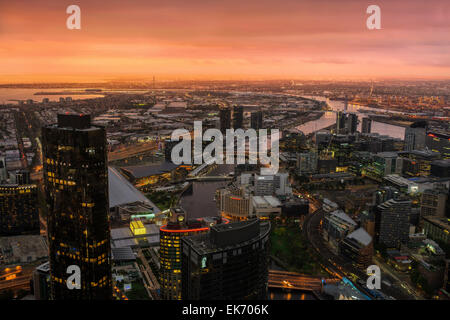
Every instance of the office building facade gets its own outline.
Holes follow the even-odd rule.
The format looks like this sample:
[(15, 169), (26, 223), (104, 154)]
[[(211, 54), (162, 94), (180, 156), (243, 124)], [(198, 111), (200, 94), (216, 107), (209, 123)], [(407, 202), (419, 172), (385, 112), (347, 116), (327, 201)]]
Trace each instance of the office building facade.
[(253, 213), (253, 206), (252, 195), (246, 193), (243, 189), (232, 190), (224, 188), (217, 191), (218, 197), (218, 202), (219, 208), (221, 215), (227, 218), (234, 220), (244, 220), (249, 218)]
[(450, 159), (450, 134), (448, 133), (440, 132), (436, 132), (432, 131), (434, 132), (428, 132), (427, 134), (425, 143), (427, 148), (428, 149), (434, 152), (439, 152), (441, 155), (443, 159)]
[[(48, 226), (49, 256), (51, 280), (51, 295), (53, 299), (68, 299), (72, 300), (85, 299), (89, 300), (98, 299), (112, 299), (111, 262), (108, 186), (106, 133), (104, 128), (91, 125), (89, 115), (67, 115), (58, 115), (58, 124), (45, 126), (42, 130), (44, 173), (45, 187), (48, 211)], [(67, 286), (67, 268), (74, 265), (80, 267), (81, 288), (69, 290)]]
[(234, 106), (233, 111), (233, 126), (234, 130), (241, 129), (243, 129), (243, 107), (241, 106)]
[(168, 223), (160, 228), (160, 276), (161, 298), (165, 300), (181, 300), (181, 295), (182, 285), (181, 281), (182, 263), (182, 253), (181, 240), (185, 237), (208, 232), (211, 224), (219, 224), (229, 222), (225, 219), (223, 220), (219, 218), (207, 222), (205, 219), (193, 220), (186, 220), (186, 212), (181, 208), (171, 208), (170, 218)]
[(182, 298), (188, 300), (261, 300), (267, 298), (270, 222), (261, 222), (257, 219), (250, 220), (222, 225), (213, 226), (209, 233), (190, 237), (183, 238), (183, 262), (182, 275), (183, 283)]
[(16, 184), (13, 185), (10, 184), (6, 185), (0, 185), (0, 236), (7, 236), (39, 234), (40, 232), (40, 227), (38, 207), (38, 203), (37, 186), (33, 184), (20, 185)]
[(405, 129), (405, 141), (404, 150), (407, 151), (417, 150), (421, 150), (425, 148), (425, 144), (427, 124), (425, 121), (417, 121)]
[(251, 112), (251, 128), (255, 130), (263, 129), (263, 115), (262, 111)]
[(221, 108), (219, 112), (220, 124), (220, 131), (224, 134), (225, 134), (227, 129), (231, 129), (232, 125), (231, 120), (232, 122), (231, 113), (231, 109), (229, 108)]
[(449, 191), (445, 186), (441, 186), (443, 187), (438, 187), (431, 189), (424, 190), (421, 196), (421, 211), (420, 216), (430, 216), (445, 217), (447, 199)]
[(352, 134), (356, 132), (357, 131), (357, 127), (358, 119), (357, 115), (352, 113), (350, 113), (347, 115), (346, 124), (346, 129), (347, 133)]
[(366, 134), (371, 133), (371, 129), (372, 121), (371, 119), (366, 117), (362, 119), (362, 123), (361, 132)]
[(385, 245), (388, 247), (399, 248), (402, 244), (406, 244), (409, 239), (409, 232), (411, 208), (411, 200), (402, 199), (391, 199), (377, 206), (375, 210), (375, 233), (376, 241)]
[(338, 134), (345, 133), (346, 131), (347, 115), (345, 112), (339, 111), (336, 114), (336, 131)]

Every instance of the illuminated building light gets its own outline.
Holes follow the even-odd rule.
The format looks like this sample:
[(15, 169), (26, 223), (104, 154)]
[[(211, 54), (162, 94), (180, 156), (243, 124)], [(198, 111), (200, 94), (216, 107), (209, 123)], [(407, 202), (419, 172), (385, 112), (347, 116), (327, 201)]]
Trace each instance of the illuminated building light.
[(138, 235), (142, 235), (146, 234), (146, 229), (141, 220), (135, 220), (130, 223), (130, 228), (133, 234), (133, 235), (137, 236)]

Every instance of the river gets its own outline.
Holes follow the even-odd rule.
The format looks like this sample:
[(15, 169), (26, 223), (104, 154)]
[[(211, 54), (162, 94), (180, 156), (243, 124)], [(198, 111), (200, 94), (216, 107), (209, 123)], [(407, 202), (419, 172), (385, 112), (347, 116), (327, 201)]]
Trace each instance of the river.
[[(208, 216), (219, 216), (219, 210), (214, 199), (215, 193), (217, 189), (225, 187), (230, 181), (215, 181), (213, 182), (193, 182), (191, 190), (184, 193), (180, 200), (180, 204), (186, 211), (189, 219), (198, 218)], [(234, 165), (223, 164), (218, 166), (207, 175), (213, 176), (227, 174), (234, 170)]]
[[(340, 101), (330, 100), (325, 97), (319, 96), (305, 96), (305, 98), (314, 99), (314, 100), (327, 102), (328, 104), (333, 111), (327, 112), (326, 111), (322, 117), (315, 121), (308, 122), (297, 127), (295, 127), (306, 135), (330, 126), (336, 123), (336, 114), (334, 111), (344, 111), (344, 102)], [(405, 128), (389, 124), (373, 121), (372, 120), (371, 132), (391, 136), (389, 137), (404, 139)], [(362, 118), (367, 117), (367, 114), (359, 112), (362, 110), (381, 111), (377, 109), (350, 104), (348, 104), (347, 112), (357, 113), (359, 122), (358, 126), (358, 130), (361, 131)], [(392, 113), (399, 113), (395, 111), (387, 111)], [(381, 110), (384, 111), (388, 110)]]

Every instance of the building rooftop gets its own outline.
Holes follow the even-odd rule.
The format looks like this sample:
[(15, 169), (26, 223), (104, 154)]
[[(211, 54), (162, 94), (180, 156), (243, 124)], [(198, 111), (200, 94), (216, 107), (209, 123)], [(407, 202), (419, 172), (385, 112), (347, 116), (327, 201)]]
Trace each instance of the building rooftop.
[(351, 225), (356, 226), (357, 224), (354, 220), (343, 211), (341, 210), (336, 210), (332, 212), (331, 211), (330, 215), (337, 217), (337, 218), (350, 224)]
[(0, 252), (3, 256), (3, 259), (6, 264), (25, 263), (30, 263), (40, 259), (48, 257), (48, 248), (46, 238), (42, 236), (38, 235), (25, 235), (21, 236), (0, 237)]
[(91, 126), (91, 122), (90, 115), (78, 114), (71, 114), (67, 113), (65, 114), (58, 114), (57, 117), (58, 123), (58, 127), (64, 128), (85, 129), (89, 128)]
[(390, 199), (386, 201), (377, 206), (380, 207), (378, 208), (385, 209), (391, 207), (391, 205), (393, 205), (403, 203), (407, 203), (411, 204), (411, 200), (407, 199)]
[(254, 219), (226, 224), (216, 225), (211, 228), (209, 233), (196, 235), (183, 238), (183, 241), (188, 243), (200, 255), (206, 254), (233, 248), (255, 240), (266, 235), (270, 230), (270, 222), (262, 222), (258, 219)]
[(380, 152), (376, 154), (376, 156), (384, 158), (394, 158), (398, 157), (398, 152), (388, 151), (384, 151), (386, 152)]
[(38, 271), (46, 273), (50, 272), (50, 263), (48, 262), (46, 262), (41, 265), (40, 265), (35, 269)]
[(372, 241), (372, 237), (368, 234), (364, 228), (359, 228), (348, 235), (347, 237), (353, 239), (362, 244), (365, 246), (369, 245)]
[(154, 245), (159, 244), (159, 226), (152, 224), (144, 224), (145, 230), (145, 234), (134, 235), (129, 227), (115, 228), (111, 229), (111, 240), (112, 238), (111, 247), (113, 248), (132, 247), (138, 245), (138, 239), (145, 239), (150, 245)]
[(433, 165), (438, 165), (442, 167), (450, 167), (450, 159), (444, 159), (440, 160), (436, 160), (431, 163)]
[(272, 196), (252, 196), (253, 204), (258, 207), (266, 207), (268, 206), (273, 207), (277, 207), (281, 206), (281, 203), (276, 197)]
[(115, 248), (111, 248), (112, 260), (115, 261), (135, 261), (136, 257), (131, 247), (127, 246), (125, 247)]
[(281, 206), (281, 202), (275, 197), (273, 196), (263, 196), (264, 200), (268, 203), (273, 207), (277, 207)]
[(130, 183), (124, 176), (120, 174), (118, 170), (112, 167), (108, 167), (108, 173), (109, 195), (109, 204), (110, 208), (112, 208), (123, 205), (139, 202), (149, 205), (153, 208), (153, 213), (159, 213), (160, 209), (143, 194)]
[(179, 166), (170, 162), (162, 162), (164, 163), (154, 165), (136, 166), (132, 166), (124, 168), (120, 168), (129, 174), (134, 178), (137, 179), (150, 176), (157, 175), (173, 171), (175, 169)]

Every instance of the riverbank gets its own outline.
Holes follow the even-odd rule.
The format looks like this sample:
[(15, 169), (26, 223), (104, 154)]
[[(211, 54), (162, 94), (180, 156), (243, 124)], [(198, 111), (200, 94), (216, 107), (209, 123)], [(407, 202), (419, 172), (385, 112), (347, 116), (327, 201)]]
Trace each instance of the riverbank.
[(318, 112), (310, 113), (308, 114), (306, 118), (302, 118), (297, 122), (294, 125), (290, 126), (290, 129), (296, 128), (309, 122), (315, 121), (319, 119), (324, 116), (325, 112), (326, 111), (316, 111)]

